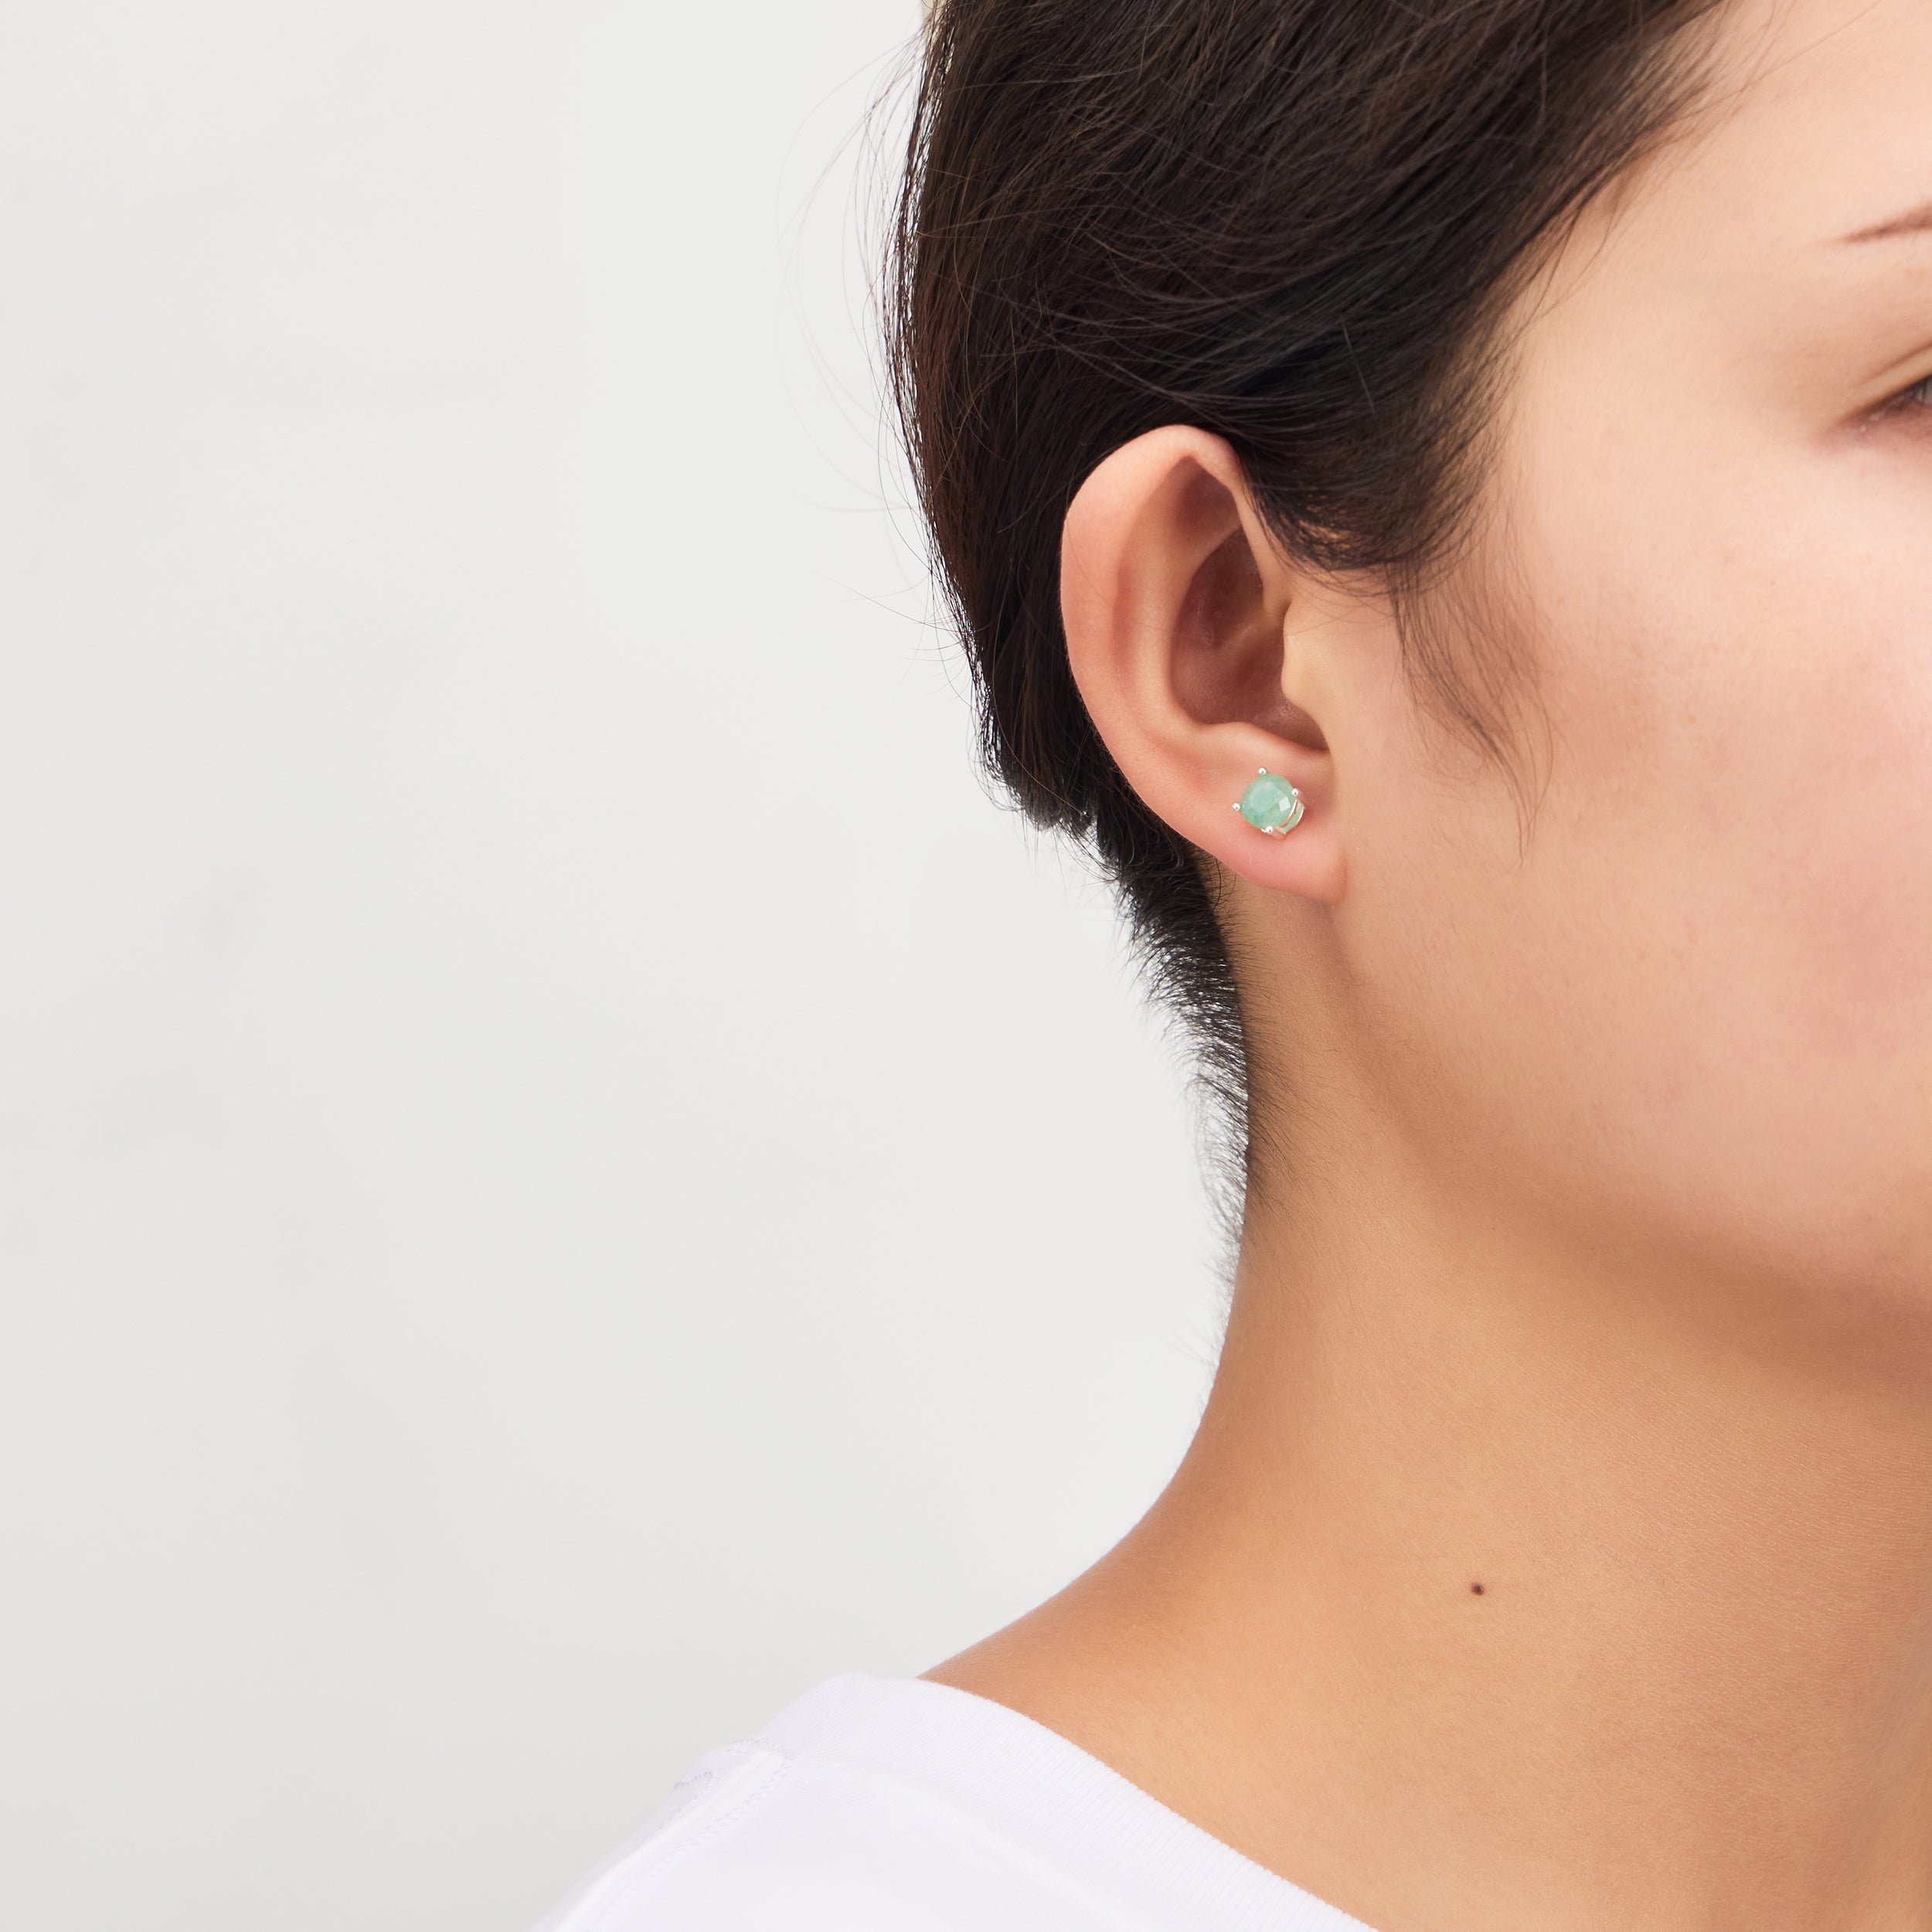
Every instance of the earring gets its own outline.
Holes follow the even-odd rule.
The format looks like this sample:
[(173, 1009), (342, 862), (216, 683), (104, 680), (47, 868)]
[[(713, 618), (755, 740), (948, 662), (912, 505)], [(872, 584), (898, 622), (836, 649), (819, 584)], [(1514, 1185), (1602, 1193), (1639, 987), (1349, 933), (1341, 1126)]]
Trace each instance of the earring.
[(1262, 768), (1256, 778), (1251, 781), (1233, 808), (1250, 825), (1267, 835), (1284, 837), (1301, 822), (1305, 806), (1298, 788), (1288, 780)]

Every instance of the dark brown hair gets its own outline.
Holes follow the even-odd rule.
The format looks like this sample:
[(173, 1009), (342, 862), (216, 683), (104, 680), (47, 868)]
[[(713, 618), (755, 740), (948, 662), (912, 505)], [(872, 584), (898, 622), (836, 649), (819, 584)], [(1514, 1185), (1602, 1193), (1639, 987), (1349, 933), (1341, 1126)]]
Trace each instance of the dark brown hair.
[[(987, 762), (1032, 819), (1086, 840), (1116, 888), (1154, 992), (1190, 1026), (1206, 1083), (1245, 1132), (1247, 1053), (1211, 867), (1129, 788), (1087, 718), (1070, 670), (1059, 608), (1059, 543), (1066, 511), (1084, 478), (1111, 451), (1154, 427), (1189, 423), (1226, 438), (1283, 552), (1325, 568), (1379, 570), (1413, 608), (1427, 570), (1469, 525), (1500, 353), (1495, 327), (1509, 299), (1575, 215), (1671, 123), (1684, 100), (1689, 68), (1672, 51), (1713, 0), (938, 0), (930, 12), (889, 261), (886, 324), (893, 386), (940, 573), (973, 664)], [(1458, 651), (1441, 625), (1404, 625), (1411, 674), (1442, 716), (1492, 755), (1506, 750), (1496, 660)]]

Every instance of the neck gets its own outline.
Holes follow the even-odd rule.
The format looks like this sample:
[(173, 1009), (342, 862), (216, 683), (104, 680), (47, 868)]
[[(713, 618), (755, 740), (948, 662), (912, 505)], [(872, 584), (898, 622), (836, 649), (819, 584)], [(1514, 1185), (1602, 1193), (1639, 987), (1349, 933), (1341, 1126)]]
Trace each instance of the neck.
[(1855, 1932), (1932, 1932), (1932, 1345), (1908, 1301), (1889, 1317), (1794, 1286), (1709, 1278), (1651, 1257), (1511, 1231), (1506, 1216), (1457, 1213), (1416, 1188), (1355, 1181), (1328, 1211), (1253, 1214), (1220, 1372), (1196, 1444), (1165, 1496), (1117, 1550), (1043, 1610), (934, 1674), (1039, 1718), (1236, 1848), (1384, 1932), (1833, 1927)]

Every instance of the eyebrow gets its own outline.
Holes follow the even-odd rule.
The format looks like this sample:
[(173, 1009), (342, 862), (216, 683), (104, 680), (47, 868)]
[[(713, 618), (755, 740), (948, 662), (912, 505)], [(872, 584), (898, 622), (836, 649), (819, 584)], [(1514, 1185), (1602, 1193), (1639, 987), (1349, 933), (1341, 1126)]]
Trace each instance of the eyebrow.
[(1932, 202), (1928, 203), (1885, 223), (1846, 236), (1843, 240), (1849, 245), (1859, 245), (1932, 232)]

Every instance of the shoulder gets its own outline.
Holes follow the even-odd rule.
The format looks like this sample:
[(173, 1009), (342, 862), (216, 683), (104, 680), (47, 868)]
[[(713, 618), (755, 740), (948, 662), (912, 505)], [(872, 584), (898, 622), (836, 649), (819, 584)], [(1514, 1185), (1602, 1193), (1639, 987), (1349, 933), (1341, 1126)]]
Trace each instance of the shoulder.
[(1060, 1899), (1049, 1922), (1039, 1909), (1059, 1888), (991, 1831), (931, 1791), (872, 1767), (787, 1752), (760, 1737), (700, 1759), (643, 1830), (545, 1920), (537, 1932), (983, 1932), (993, 1923), (1016, 1931), (1046, 1923), (1073, 1928), (1118, 1920), (1087, 1919), (1077, 1901)]
[(940, 1683), (847, 1674), (811, 1690), (752, 1738), (701, 1759), (645, 1828), (546, 1920), (537, 1932), (1155, 1932), (1212, 1925), (1219, 1932), (1362, 1932), (1355, 1922), (1223, 1845), (1060, 1736), (1012, 1709)]

